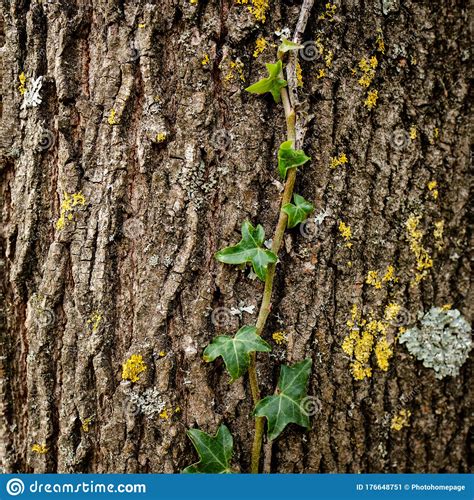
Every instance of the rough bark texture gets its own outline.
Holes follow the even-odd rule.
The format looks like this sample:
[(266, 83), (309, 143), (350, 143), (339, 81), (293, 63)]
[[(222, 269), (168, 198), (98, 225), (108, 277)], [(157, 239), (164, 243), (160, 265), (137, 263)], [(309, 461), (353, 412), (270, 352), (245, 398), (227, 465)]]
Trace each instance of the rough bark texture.
[[(275, 154), (286, 133), (282, 109), (266, 97), (251, 96), (242, 89), (264, 75), (264, 62), (274, 62), (276, 48), (270, 45), (256, 58), (252, 56), (259, 35), (276, 44), (275, 30), (295, 27), (301, 2), (272, 1), (263, 25), (245, 7), (230, 0), (92, 1), (2, 1), (0, 34), (2, 87), (1, 130), (2, 261), (1, 360), (2, 466), (6, 472), (176, 472), (197, 459), (184, 430), (195, 425), (212, 434), (223, 421), (235, 436), (234, 468), (248, 471), (253, 427), (250, 391), (245, 377), (230, 385), (222, 363), (204, 364), (201, 352), (216, 333), (230, 332), (255, 321), (256, 313), (210, 315), (217, 307), (259, 306), (263, 285), (236, 268), (215, 262), (214, 251), (238, 241), (243, 219), (262, 224), (270, 238), (278, 216), (280, 191)], [(357, 382), (350, 373), (350, 361), (341, 348), (353, 303), (381, 318), (385, 305), (394, 300), (403, 305), (409, 325), (420, 311), (452, 302), (469, 320), (469, 231), (467, 227), (469, 150), (468, 93), (469, 27), (467, 1), (390, 0), (369, 3), (353, 0), (339, 4), (333, 21), (318, 18), (326, 7), (318, 1), (310, 16), (304, 40), (322, 40), (324, 55), (301, 62), (303, 82), (299, 97), (310, 118), (303, 147), (313, 160), (299, 171), (295, 191), (332, 214), (307, 238), (297, 230), (288, 231), (278, 267), (271, 314), (264, 336), (275, 346), (271, 356), (257, 356), (263, 395), (273, 393), (281, 363), (313, 358), (309, 390), (318, 407), (310, 432), (291, 425), (272, 446), (265, 447), (267, 469), (276, 472), (465, 472), (472, 469), (472, 354), (459, 376), (438, 380), (395, 341), (396, 328), (392, 331), (394, 355), (387, 373), (374, 367), (373, 376)], [(422, 214), (423, 243), (435, 262), (422, 282), (412, 285), (415, 261), (405, 234), (405, 223), (411, 213)], [(371, 111), (363, 104), (367, 94), (351, 71), (361, 59), (376, 54), (380, 63), (370, 88), (379, 90), (377, 106)], [(41, 105), (23, 110), (18, 77), (23, 70), (29, 80), (43, 75)], [(82, 191), (86, 199), (62, 230), (55, 229), (64, 195)], [(132, 354), (142, 354), (148, 367), (137, 384), (122, 381), (122, 364)], [(365, 283), (369, 269), (383, 272), (392, 263), (400, 281), (378, 289)], [(391, 419), (402, 407), (411, 410), (410, 425), (397, 432), (390, 428)], [(157, 388), (145, 411), (129, 401), (149, 388)], [(444, 219), (444, 247), (437, 250), (432, 223)], [(337, 227), (342, 220), (352, 228), (352, 247), (348, 248)], [(344, 152), (350, 162), (331, 170), (331, 158)], [(289, 342), (277, 345), (271, 339), (276, 329), (286, 332)], [(385, 54), (376, 51), (377, 28), (385, 42)], [(440, 196), (436, 200), (426, 185), (436, 179)], [(45, 455), (31, 451), (35, 442), (48, 446)], [(325, 66), (324, 56), (333, 51), (332, 68)], [(242, 78), (230, 61), (242, 61)], [(81, 428), (87, 417), (93, 417), (88, 432)], [(170, 418), (158, 416), (164, 402)], [(416, 126), (417, 138), (409, 138), (410, 127)], [(113, 108), (117, 124), (108, 123)], [(93, 327), (94, 312), (102, 319)]]

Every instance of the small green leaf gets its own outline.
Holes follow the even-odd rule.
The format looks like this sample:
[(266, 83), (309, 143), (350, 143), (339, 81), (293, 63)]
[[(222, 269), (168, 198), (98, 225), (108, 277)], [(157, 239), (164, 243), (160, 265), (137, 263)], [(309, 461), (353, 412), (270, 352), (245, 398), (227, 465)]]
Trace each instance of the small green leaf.
[(280, 59), (276, 64), (267, 63), (266, 65), (269, 76), (258, 81), (245, 89), (248, 92), (256, 94), (262, 94), (270, 92), (277, 103), (280, 102), (280, 89), (287, 86), (287, 81), (279, 77), (282, 70), (282, 63)]
[(310, 157), (306, 156), (303, 150), (294, 150), (292, 141), (284, 141), (280, 146), (278, 154), (278, 164), (279, 172), (282, 178), (282, 179), (286, 179), (287, 171), (291, 168), (297, 167), (302, 165), (311, 159)]
[(304, 46), (291, 41), (283, 37), (280, 45), (278, 48), (278, 53), (285, 53), (289, 51), (302, 49)]
[(210, 435), (197, 429), (189, 429), (187, 433), (200, 457), (200, 461), (185, 468), (182, 472), (185, 473), (232, 473), (229, 463), (233, 453), (233, 439), (231, 433), (223, 423), (219, 428), (215, 436)]
[(289, 203), (285, 204), (282, 208), (282, 211), (287, 214), (288, 218), (288, 228), (292, 228), (304, 221), (308, 216), (314, 209), (313, 205), (301, 196), (295, 193), (293, 196), (293, 200), (295, 204)]
[(249, 352), (271, 352), (271, 346), (256, 334), (256, 328), (252, 326), (244, 326), (236, 333), (234, 337), (224, 336), (217, 336), (204, 350), (203, 357), (206, 362), (213, 362), (217, 357), (222, 356), (227, 369), (233, 381), (245, 374), (248, 368), (250, 361)]
[(292, 366), (282, 365), (278, 384), (279, 394), (266, 397), (258, 402), (254, 411), (254, 415), (260, 417), (266, 417), (268, 422), (268, 436), (270, 440), (275, 439), (283, 431), (287, 424), (294, 423), (306, 428), (310, 428), (309, 417), (302, 403), (306, 395), (307, 385), (311, 370), (312, 360), (309, 358)]
[(260, 280), (265, 281), (268, 265), (276, 263), (278, 259), (276, 255), (269, 250), (262, 248), (265, 237), (264, 228), (259, 224), (255, 229), (249, 221), (245, 221), (242, 226), (242, 238), (240, 242), (233, 246), (227, 247), (219, 251), (215, 255), (216, 259), (227, 264), (242, 264), (248, 262), (252, 264), (254, 272), (258, 276)]

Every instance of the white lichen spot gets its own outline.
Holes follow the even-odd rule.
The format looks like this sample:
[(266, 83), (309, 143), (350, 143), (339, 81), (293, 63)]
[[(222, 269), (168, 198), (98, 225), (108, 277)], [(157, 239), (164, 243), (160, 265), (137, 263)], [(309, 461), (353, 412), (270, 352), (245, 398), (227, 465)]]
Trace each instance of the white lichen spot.
[(242, 302), (240, 302), (238, 307), (236, 308), (232, 307), (229, 311), (231, 315), (238, 316), (241, 318), (243, 313), (245, 312), (249, 314), (254, 314), (256, 306), (254, 305), (246, 305)]
[(33, 80), (26, 90), (23, 95), (24, 97), (23, 102), (20, 109), (32, 108), (30, 107), (36, 107), (40, 105), (42, 101), (42, 97), (40, 95), (40, 91), (42, 87), (42, 81), (43, 77), (39, 76), (38, 78)]
[(425, 367), (434, 369), (436, 379), (441, 379), (447, 376), (455, 376), (459, 374), (459, 370), (466, 360), (473, 345), (471, 337), (471, 326), (462, 316), (459, 310), (439, 307), (433, 307), (424, 315), (420, 314), (420, 327), (416, 326), (407, 330), (399, 338), (399, 343), (405, 343), (408, 351), (423, 363)]

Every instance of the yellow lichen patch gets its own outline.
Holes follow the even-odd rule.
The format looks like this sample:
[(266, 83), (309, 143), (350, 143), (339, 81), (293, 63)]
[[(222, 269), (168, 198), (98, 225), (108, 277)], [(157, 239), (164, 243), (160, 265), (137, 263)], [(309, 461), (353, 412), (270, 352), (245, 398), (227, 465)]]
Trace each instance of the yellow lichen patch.
[(341, 222), (340, 220), (338, 228), (339, 232), (342, 237), (346, 242), (345, 247), (346, 245), (349, 249), (352, 245), (350, 241), (352, 237), (352, 231), (350, 226), (345, 224), (342, 220)]
[(370, 360), (373, 353), (374, 353), (379, 368), (385, 372), (389, 366), (389, 360), (393, 353), (387, 340), (387, 334), (388, 324), (383, 321), (376, 320), (370, 317), (368, 321), (362, 318), (355, 303), (351, 310), (351, 319), (347, 321), (349, 331), (342, 343), (342, 349), (352, 360), (350, 367), (353, 377), (357, 380), (363, 380), (364, 378), (372, 376), (372, 368), (370, 365)]
[(295, 69), (296, 73), (297, 85), (299, 87), (303, 87), (303, 82), (302, 69), (300, 64), (297, 60)]
[(383, 337), (377, 341), (375, 348), (375, 353), (378, 366), (382, 371), (387, 371), (389, 366), (389, 360), (393, 353), (385, 337)]
[(367, 97), (364, 103), (365, 106), (370, 110), (372, 110), (376, 105), (378, 97), (378, 91), (376, 90), (370, 90), (367, 95)]
[(370, 367), (364, 367), (360, 362), (356, 361), (353, 361), (351, 365), (351, 369), (354, 379), (358, 380), (362, 380), (367, 377), (371, 377), (372, 375), (372, 368)]
[(395, 277), (395, 270), (394, 266), (390, 265), (389, 265), (382, 279), (383, 282), (398, 282), (398, 278)]
[(403, 428), (408, 426), (409, 424), (409, 419), (411, 416), (411, 411), (404, 409), (402, 409), (397, 415), (393, 416), (392, 420), (391, 421), (391, 429), (395, 431), (399, 431)]
[(389, 322), (395, 319), (398, 315), (401, 310), (401, 306), (398, 304), (393, 302), (388, 304), (385, 308), (384, 313), (384, 319)]
[(318, 72), (317, 79), (318, 79), (322, 78), (326, 76), (326, 73), (325, 69), (319, 69), (319, 74)]
[(210, 60), (209, 55), (206, 53), (203, 57), (201, 61), (201, 65), (203, 66), (207, 66), (209, 64)]
[(280, 344), (288, 342), (287, 341), (287, 336), (281, 331), (277, 331), (272, 334), (272, 338), (275, 342), (276, 343), (280, 345)]
[(66, 192), (64, 192), (63, 199), (60, 209), (60, 216), (56, 224), (56, 230), (62, 230), (66, 225), (67, 221), (73, 221), (73, 212), (77, 210), (76, 206), (77, 207), (85, 205), (86, 200), (82, 192), (74, 193), (70, 195)]
[(174, 411), (172, 407), (168, 408), (164, 408), (159, 414), (158, 416), (163, 420), (167, 421), (168, 420), (175, 414), (181, 413), (182, 410), (180, 406), (178, 406), (174, 409)]
[(411, 140), (415, 140), (417, 137), (417, 129), (415, 125), (412, 125), (410, 128), (409, 135)]
[(323, 55), (325, 48), (325, 47), (322, 41), (320, 36), (318, 36), (314, 43), (315, 43), (316, 48), (317, 48), (320, 55)]
[(92, 423), (93, 417), (88, 417), (84, 419), (81, 424), (81, 429), (82, 427), (83, 432), (87, 433), (89, 432), (91, 423)]
[(119, 121), (116, 117), (116, 113), (115, 109), (111, 109), (107, 120), (110, 125), (115, 125), (119, 123)]
[(376, 43), (377, 45), (377, 51), (383, 53), (381, 54), (385, 54), (385, 46), (384, 41), (382, 35), (382, 30), (378, 28), (377, 33)]
[(194, 5), (198, 4), (198, 0), (190, 0), (190, 2), (193, 6)]
[(347, 157), (345, 153), (341, 153), (338, 158), (337, 156), (331, 158), (331, 163), (330, 168), (333, 169), (339, 166), (347, 163), (348, 161)]
[(160, 418), (164, 420), (168, 420), (170, 418), (170, 414), (168, 409), (167, 411), (166, 407), (159, 415)]
[[(323, 58), (326, 67), (331, 69), (333, 62), (334, 57), (334, 53), (332, 50), (326, 49), (324, 44), (321, 40), (321, 38), (319, 35), (314, 42), (315, 47), (317, 48), (318, 52)], [(325, 69), (320, 69), (318, 79), (326, 75)]]
[(249, 12), (253, 15), (257, 21), (261, 21), (263, 24), (266, 20), (266, 14), (269, 8), (269, 0), (235, 0), (237, 4), (243, 4), (245, 5), (250, 4), (247, 8)]
[(45, 443), (42, 444), (36, 443), (32, 445), (31, 450), (33, 452), (39, 454), (45, 454), (49, 451)]
[(437, 181), (435, 180), (431, 180), (433, 181), (428, 182), (427, 186), (433, 198), (433, 199), (437, 200), (438, 198), (439, 193), (437, 187)]
[(160, 132), (156, 135), (155, 139), (157, 143), (162, 143), (166, 141), (167, 136), (166, 132)]
[(358, 65), (358, 69), (352, 69), (353, 74), (357, 75), (358, 70), (362, 73), (358, 81), (359, 85), (366, 88), (369, 87), (376, 74), (376, 69), (378, 65), (378, 61), (376, 56), (373, 56), (369, 59), (364, 57), (359, 61)]
[(366, 280), (366, 283), (373, 286), (377, 289), (381, 289), (382, 287), (382, 283), (380, 279), (379, 280), (378, 272), (374, 270), (369, 270), (368, 273)]
[(389, 265), (385, 273), (380, 279), (378, 271), (373, 270), (369, 270), (366, 280), (366, 283), (373, 286), (378, 289), (382, 288), (383, 283), (390, 282), (396, 282), (399, 280), (395, 276), (395, 270), (393, 265)]
[(408, 240), (410, 244), (410, 248), (416, 258), (416, 265), (415, 282), (418, 283), (426, 276), (427, 270), (433, 266), (433, 261), (427, 250), (422, 246), (422, 239), (424, 235), (423, 231), (418, 228), (421, 217), (411, 214), (406, 223), (406, 231)]
[(444, 247), (443, 239), (444, 229), (444, 224), (445, 224), (444, 220), (439, 220), (441, 221), (436, 221), (434, 224), (435, 228), (433, 232), (433, 235), (436, 241), (436, 247), (439, 251), (440, 250)]
[(22, 96), (23, 95), (26, 93), (26, 83), (27, 79), (25, 74), (23, 71), (18, 77), (20, 84), (18, 87), (19, 92)]
[(138, 26), (139, 29), (142, 29), (146, 27), (146, 24), (144, 23), (139, 23)]
[(334, 21), (334, 16), (336, 12), (337, 8), (337, 6), (328, 2), (328, 3), (325, 4), (325, 11), (321, 14), (318, 17), (319, 20), (324, 20), (326, 19), (330, 21)]
[(327, 68), (331, 68), (332, 66), (333, 61), (334, 57), (334, 53), (330, 50), (329, 49), (324, 57), (325, 64)]
[(267, 42), (263, 36), (258, 36), (260, 37), (256, 40), (256, 44), (255, 49), (253, 53), (253, 57), (256, 58), (264, 51), (267, 45)]
[(158, 354), (159, 357), (164, 357), (166, 356), (166, 352), (164, 351), (160, 351)]
[(452, 309), (450, 308), (452, 308), (452, 304), (450, 303), (446, 304), (445, 304), (440, 308), (445, 311)]
[(97, 311), (94, 311), (91, 316), (87, 321), (87, 324), (91, 326), (91, 329), (93, 333), (97, 332), (102, 319), (102, 315)]
[(370, 71), (371, 70), (371, 66), (370, 65), (366, 58), (363, 58), (359, 61), (358, 65), (361, 71), (362, 71), (365, 73)]
[(439, 137), (439, 128), (437, 127), (435, 127), (433, 131), (433, 133), (429, 140), (431, 144), (434, 144)]
[(139, 382), (139, 375), (147, 369), (146, 365), (143, 360), (143, 356), (134, 354), (123, 364), (122, 375), (122, 380), (129, 380), (132, 382)]
[(239, 60), (235, 60), (237, 61), (230, 61), (229, 64), (228, 71), (224, 78), (225, 83), (226, 82), (231, 82), (238, 78), (242, 81), (245, 82), (245, 77), (243, 72), (244, 66), (244, 64)]

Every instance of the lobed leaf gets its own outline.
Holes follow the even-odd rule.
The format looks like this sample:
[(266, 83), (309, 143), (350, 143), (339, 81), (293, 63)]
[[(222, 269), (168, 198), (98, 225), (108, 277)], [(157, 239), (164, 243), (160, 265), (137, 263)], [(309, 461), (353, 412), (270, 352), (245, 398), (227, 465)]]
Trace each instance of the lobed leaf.
[(189, 429), (187, 433), (200, 458), (199, 462), (193, 464), (185, 468), (182, 472), (185, 473), (232, 473), (229, 463), (233, 453), (233, 438), (228, 428), (223, 423), (219, 428), (215, 436), (210, 435), (197, 429)]
[(311, 370), (312, 360), (308, 358), (290, 367), (285, 365), (281, 367), (280, 375), (278, 384), (279, 394), (266, 397), (258, 402), (254, 410), (254, 415), (260, 417), (266, 417), (268, 424), (268, 438), (271, 440), (276, 439), (289, 423), (295, 423), (306, 428), (310, 427), (309, 417), (307, 412), (302, 404), (303, 399), (306, 397), (307, 385)]
[(278, 259), (276, 255), (269, 250), (262, 248), (265, 237), (264, 228), (259, 224), (255, 229), (250, 222), (245, 221), (242, 226), (242, 240), (236, 245), (227, 247), (219, 251), (215, 255), (216, 259), (223, 263), (236, 265), (246, 263), (251, 263), (254, 271), (261, 281), (265, 281), (268, 265), (276, 263)]
[(262, 339), (256, 332), (256, 328), (252, 326), (244, 326), (236, 333), (234, 337), (226, 336), (217, 336), (204, 350), (203, 357), (206, 362), (213, 362), (217, 357), (221, 356), (233, 381), (245, 374), (250, 363), (249, 352), (270, 352), (271, 348), (269, 344)]
[(288, 222), (287, 227), (292, 228), (304, 221), (308, 216), (314, 209), (313, 205), (301, 196), (295, 193), (293, 197), (294, 204), (290, 203), (285, 204), (282, 208), (282, 211), (287, 214), (288, 218)]
[(280, 92), (281, 88), (288, 86), (286, 80), (282, 79), (280, 75), (282, 70), (282, 63), (280, 59), (276, 64), (267, 63), (266, 65), (269, 76), (258, 81), (245, 89), (248, 92), (256, 94), (263, 94), (269, 92), (271, 93), (276, 103), (279, 103), (281, 99)]
[(280, 175), (282, 179), (286, 179), (287, 172), (290, 168), (294, 168), (302, 165), (311, 159), (311, 158), (306, 155), (303, 150), (294, 150), (292, 141), (284, 141), (280, 146), (278, 153), (278, 167)]
[(283, 37), (280, 45), (278, 48), (278, 53), (285, 53), (289, 51), (302, 49), (304, 46), (300, 44), (291, 41), (284, 37)]

